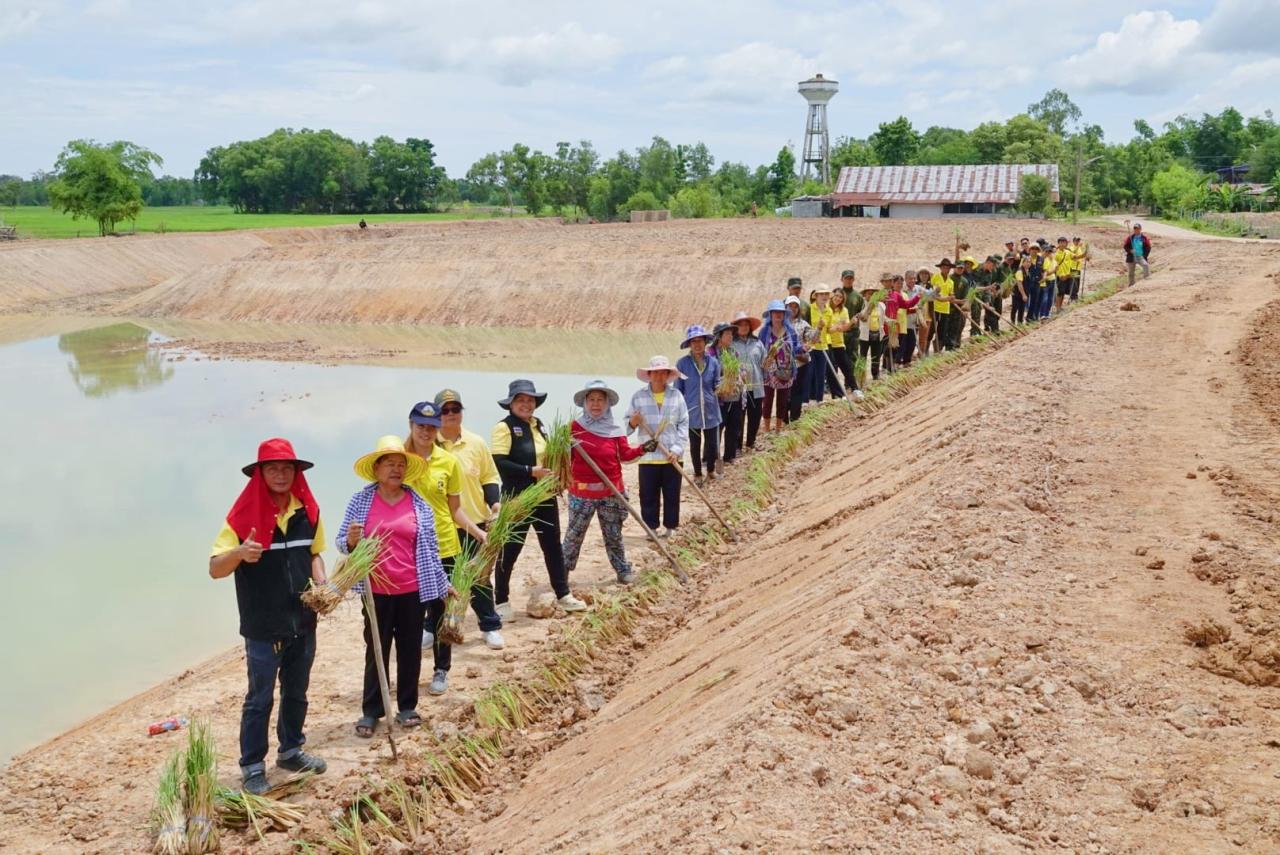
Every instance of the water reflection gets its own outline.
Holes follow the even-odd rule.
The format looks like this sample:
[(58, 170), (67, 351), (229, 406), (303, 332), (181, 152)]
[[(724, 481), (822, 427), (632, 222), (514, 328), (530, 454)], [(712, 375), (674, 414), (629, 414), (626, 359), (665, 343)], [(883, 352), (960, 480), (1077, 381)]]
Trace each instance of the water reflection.
[(93, 398), (110, 396), (120, 390), (137, 391), (162, 384), (173, 375), (173, 367), (166, 365), (161, 351), (148, 347), (151, 331), (132, 323), (122, 323), (60, 335), (57, 349), (72, 356), (68, 369), (75, 383), (85, 396)]

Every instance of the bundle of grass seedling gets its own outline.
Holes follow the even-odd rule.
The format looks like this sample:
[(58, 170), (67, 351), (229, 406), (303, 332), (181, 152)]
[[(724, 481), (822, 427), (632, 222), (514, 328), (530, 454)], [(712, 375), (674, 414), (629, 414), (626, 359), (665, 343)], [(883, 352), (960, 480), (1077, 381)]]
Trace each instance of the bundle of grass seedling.
[(720, 380), (715, 390), (717, 397), (727, 401), (734, 400), (741, 396), (742, 388), (742, 371), (741, 360), (731, 348), (727, 348), (718, 353), (718, 358), (721, 364), (722, 372)]
[(559, 485), (551, 479), (540, 479), (517, 494), (504, 496), (499, 511), (489, 525), (487, 532), (486, 543), (482, 545), (478, 553), (487, 567), (492, 566), (499, 556), (504, 545), (516, 539), (516, 532), (532, 515), (538, 506), (555, 497), (559, 490)]
[(491, 564), (485, 564), (482, 556), (470, 540), (463, 545), (462, 552), (456, 557), (449, 575), (450, 584), (455, 593), (446, 600), (445, 611), (438, 624), (435, 631), (437, 639), (442, 643), (461, 645), (464, 640), (463, 625), (470, 603), (473, 586), (487, 579)]
[(183, 783), (187, 815), (186, 826), (187, 852), (194, 854), (218, 851), (219, 837), (215, 799), (218, 789), (216, 752), (210, 727), (207, 721), (194, 721), (188, 732), (188, 740), (183, 767)]
[(300, 597), (303, 603), (319, 615), (326, 615), (333, 611), (352, 588), (357, 584), (378, 576), (384, 537), (380, 535), (365, 536), (345, 558), (337, 562), (327, 582), (319, 586), (312, 584)]
[(218, 821), (225, 827), (239, 829), (252, 827), (261, 841), (265, 831), (275, 830), (286, 831), (302, 822), (305, 816), (304, 808), (269, 796), (261, 796), (246, 792), (222, 788), (217, 793)]
[(187, 851), (186, 828), (186, 817), (182, 793), (182, 755), (180, 751), (175, 751), (164, 766), (158, 784), (152, 818), (153, 825), (157, 836), (153, 851), (162, 855), (182, 855)]
[(557, 486), (557, 492), (567, 488), (572, 480), (572, 440), (571, 423), (558, 415), (550, 426), (546, 437), (545, 456), (545, 468), (550, 470)]

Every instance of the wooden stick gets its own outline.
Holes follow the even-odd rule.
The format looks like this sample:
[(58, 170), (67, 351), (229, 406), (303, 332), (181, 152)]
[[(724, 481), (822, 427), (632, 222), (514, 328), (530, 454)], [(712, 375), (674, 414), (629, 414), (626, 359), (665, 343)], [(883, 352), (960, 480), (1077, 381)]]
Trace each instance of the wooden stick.
[[(712, 514), (722, 526), (731, 541), (737, 541), (736, 534), (712, 504), (710, 500), (687, 471), (678, 462), (672, 464), (706, 505)], [(646, 422), (642, 419), (641, 423), (648, 435), (656, 442), (658, 449), (671, 458), (671, 453), (654, 434)]]
[(643, 519), (596, 463), (577, 441), (573, 439), (571, 443), (572, 447), (609, 489), (613, 495), (623, 504), (670, 563), (674, 574), (681, 583), (687, 583), (689, 579), (677, 560), (667, 549), (655, 532), (647, 526)]
[[(392, 755), (393, 761), (398, 760), (398, 754), (392, 731), (391, 723), (393, 719), (390, 691), (385, 662), (382, 653), (380, 635), (371, 586), (366, 582), (362, 594), (367, 615), (370, 625), (374, 656), (384, 704), (384, 715), (387, 720), (386, 732)], [(418, 651), (413, 651), (416, 656)]]

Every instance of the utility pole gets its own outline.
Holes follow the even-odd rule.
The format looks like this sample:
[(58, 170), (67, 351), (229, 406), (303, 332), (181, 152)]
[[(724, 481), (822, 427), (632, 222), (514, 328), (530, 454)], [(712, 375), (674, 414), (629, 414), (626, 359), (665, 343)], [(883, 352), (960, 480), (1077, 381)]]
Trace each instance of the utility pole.
[(1077, 144), (1076, 151), (1076, 162), (1074, 200), (1072, 216), (1072, 222), (1074, 226), (1078, 221), (1078, 216), (1080, 192), (1081, 180), (1083, 168), (1101, 159), (1101, 156), (1096, 156), (1086, 161), (1082, 160), (1083, 156), (1082, 149)]

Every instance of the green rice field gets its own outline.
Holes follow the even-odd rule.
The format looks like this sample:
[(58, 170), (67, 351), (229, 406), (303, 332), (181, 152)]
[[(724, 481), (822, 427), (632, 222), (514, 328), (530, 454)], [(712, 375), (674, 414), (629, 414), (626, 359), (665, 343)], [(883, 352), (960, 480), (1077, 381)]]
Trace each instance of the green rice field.
[[(125, 221), (116, 225), (119, 233), (176, 232), (206, 232), (283, 227), (310, 227), (349, 224), (354, 226), (361, 219), (361, 214), (256, 214), (236, 213), (230, 206), (178, 206), (145, 208), (136, 222)], [(17, 226), (19, 237), (57, 238), (98, 237), (97, 222), (84, 219), (74, 220), (68, 215), (40, 206), (20, 206), (0, 209), (0, 225)], [(385, 214), (363, 214), (370, 226), (380, 223), (506, 218), (506, 210), (483, 207), (459, 207), (444, 213)], [(527, 216), (518, 207), (514, 216)]]

